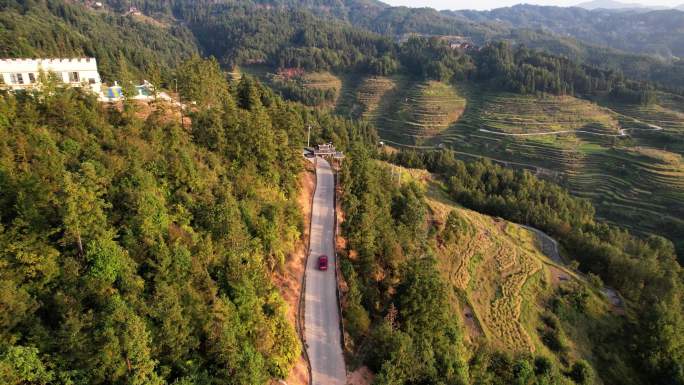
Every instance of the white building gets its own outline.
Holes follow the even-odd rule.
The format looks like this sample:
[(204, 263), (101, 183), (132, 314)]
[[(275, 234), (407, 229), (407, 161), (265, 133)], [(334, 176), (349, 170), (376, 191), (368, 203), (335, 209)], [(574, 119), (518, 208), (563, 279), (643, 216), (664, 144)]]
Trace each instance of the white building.
[(71, 58), (69, 59), (0, 59), (0, 86), (14, 90), (34, 87), (39, 81), (39, 73), (42, 71), (46, 73), (54, 73), (62, 82), (71, 86), (77, 86), (88, 85), (95, 93), (100, 93), (101, 81), (97, 68), (96, 58)]

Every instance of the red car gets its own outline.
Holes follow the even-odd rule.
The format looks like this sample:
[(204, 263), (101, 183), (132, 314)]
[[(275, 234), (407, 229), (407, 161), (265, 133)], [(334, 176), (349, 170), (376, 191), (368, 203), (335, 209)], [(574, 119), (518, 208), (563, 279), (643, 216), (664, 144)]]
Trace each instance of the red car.
[(324, 271), (326, 271), (328, 268), (328, 257), (325, 255), (321, 255), (318, 259), (318, 266), (319, 270)]

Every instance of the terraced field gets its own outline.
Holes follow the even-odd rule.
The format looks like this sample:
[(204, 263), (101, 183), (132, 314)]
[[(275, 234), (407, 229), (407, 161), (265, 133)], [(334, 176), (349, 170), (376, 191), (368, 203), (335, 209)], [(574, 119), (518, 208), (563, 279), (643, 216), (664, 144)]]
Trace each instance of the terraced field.
[(346, 114), (358, 119), (361, 118), (370, 121), (375, 121), (378, 108), (386, 95), (395, 91), (398, 80), (392, 78), (380, 76), (373, 76), (360, 79), (345, 79), (344, 92), (337, 107), (338, 113)]
[(567, 96), (549, 96), (541, 98), (504, 93), (482, 94), (483, 100), (478, 106), (479, 122), (484, 125), (479, 129), (485, 129), (494, 133), (535, 135), (539, 134), (583, 132), (587, 134), (593, 133), (607, 135), (618, 135), (620, 127), (615, 115), (607, 110), (587, 101)]
[[(435, 248), (441, 271), (454, 290), (454, 297), (461, 307), (463, 320), (468, 332), (468, 338), (471, 343), (478, 344), (484, 340), (489, 344), (511, 352), (549, 354), (539, 334), (540, 313), (559, 282), (554, 276), (562, 275), (567, 279), (583, 282), (571, 271), (548, 258), (541, 250), (541, 246), (534, 233), (518, 225), (459, 207), (449, 200), (440, 182), (426, 171), (395, 167), (395, 174), (401, 175), (401, 182), (415, 181), (425, 187), (432, 222), (443, 228), (450, 213), (456, 213), (459, 223), (455, 238), (445, 240), (441, 236)], [(604, 314), (611, 307), (606, 300), (596, 292), (592, 292), (592, 297)], [(587, 347), (578, 346), (578, 352)]]
[(403, 80), (397, 84), (394, 91), (385, 96), (372, 117), (382, 137), (412, 144), (420, 144), (442, 132), (459, 119), (466, 107), (466, 100), (457, 93), (455, 88), (445, 83), (432, 81), (424, 82), (416, 82)]
[(658, 104), (666, 108), (679, 112), (684, 113), (684, 96), (675, 95), (667, 93), (658, 93)]
[(316, 72), (314, 73), (307, 73), (302, 76), (303, 85), (307, 88), (311, 88), (323, 90), (334, 90), (336, 95), (335, 98), (335, 103), (339, 96), (342, 88), (342, 82), (340, 78), (336, 76), (329, 72)]
[[(468, 99), (467, 107), (462, 117), (447, 129), (427, 142), (428, 146), (444, 145), (464, 154), (490, 157), (508, 166), (530, 169), (565, 186), (576, 195), (591, 199), (596, 206), (600, 217), (637, 231), (664, 235), (684, 246), (684, 163), (681, 156), (684, 152), (684, 113), (662, 106), (646, 106), (597, 104), (569, 97), (552, 97), (540, 99), (535, 97), (483, 91), (461, 86), (458, 91)], [(541, 132), (561, 132), (553, 135), (526, 135)], [(399, 143), (412, 144), (406, 140)]]
[(242, 72), (257, 78), (261, 81), (272, 86), (278, 91), (280, 86), (287, 83), (301, 89), (315, 89), (325, 91), (332, 90), (334, 94), (333, 100), (327, 100), (318, 107), (328, 107), (335, 106), (343, 91), (344, 85), (342, 77), (326, 71), (318, 72), (306, 72), (300, 69), (286, 69), (278, 71), (275, 69), (263, 64), (254, 64), (240, 67), (235, 67), (229, 74), (233, 80), (239, 80)]
[(601, 103), (605, 105), (621, 115), (623, 121), (623, 125), (627, 127), (634, 127), (629, 121), (636, 121), (640, 122), (648, 128), (657, 127), (663, 128), (661, 131), (654, 131), (646, 129), (636, 129), (629, 133), (638, 140), (640, 145), (664, 149), (680, 154), (684, 154), (684, 98), (676, 96), (662, 96), (661, 100), (662, 104), (643, 106), (645, 105), (637, 105), (621, 104), (602, 101)]

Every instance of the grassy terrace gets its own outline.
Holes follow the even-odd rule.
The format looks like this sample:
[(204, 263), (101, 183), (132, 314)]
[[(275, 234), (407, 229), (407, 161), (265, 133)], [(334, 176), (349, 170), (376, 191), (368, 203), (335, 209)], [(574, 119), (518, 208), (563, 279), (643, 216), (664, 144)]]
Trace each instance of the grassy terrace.
[[(423, 82), (400, 76), (391, 77), (342, 75), (338, 76), (328, 73), (307, 73), (302, 76), (303, 87), (337, 90), (335, 108), (340, 114), (374, 122), (382, 139), (408, 145), (431, 146), (442, 144), (462, 153), (463, 159), (472, 159), (472, 154), (505, 161), (505, 165), (528, 169), (562, 184), (576, 195), (591, 199), (597, 207), (599, 216), (637, 231), (658, 233), (674, 238), (684, 239), (684, 137), (684, 103), (681, 97), (668, 94), (660, 94), (660, 105), (647, 106), (622, 104), (600, 100), (596, 103), (572, 97), (538, 96), (490, 91), (466, 84), (450, 85), (438, 82)], [(269, 71), (259, 67), (250, 67), (248, 72), (263, 78)]]
[(394, 98), (387, 98), (387, 103), (376, 120), (380, 135), (389, 134), (395, 136), (403, 135), (414, 143), (421, 143), (445, 130), (453, 123), (457, 121), (465, 109), (466, 100), (458, 95), (454, 88), (441, 82), (430, 81), (417, 83), (412, 81), (394, 95)]
[[(538, 241), (533, 233), (515, 224), (460, 207), (448, 198), (441, 183), (425, 170), (406, 169), (394, 166), (399, 172), (401, 183), (414, 182), (424, 187), (429, 208), (431, 222), (439, 228), (443, 226), (449, 213), (455, 210), (460, 220), (458, 236), (455, 242), (443, 243), (438, 241), (435, 250), (440, 268), (453, 290), (453, 300), (460, 312), (467, 332), (467, 339), (474, 345), (486, 343), (504, 350), (542, 355), (561, 361), (561, 357), (544, 345), (544, 325), (542, 319), (545, 307), (555, 289), (565, 281), (585, 285), (585, 281), (564, 266), (558, 264), (543, 254)], [(592, 319), (562, 325), (567, 334), (568, 356), (574, 359), (582, 358), (593, 361), (598, 359), (591, 354), (592, 346), (590, 325), (595, 325), (604, 330), (609, 330), (619, 323), (612, 312), (612, 307), (598, 291), (588, 287), (590, 295), (587, 317)]]
[[(374, 121), (377, 116), (377, 112), (380, 105), (385, 97), (396, 90), (398, 81), (392, 78), (380, 76), (372, 76), (357, 80), (348, 80), (348, 86), (340, 104), (338, 102), (338, 112), (346, 112), (349, 116)], [(346, 111), (340, 111), (343, 107)]]
[(601, 103), (605, 105), (621, 115), (623, 119), (628, 121), (623, 124), (628, 127), (636, 127), (627, 120), (637, 121), (642, 122), (641, 127), (645, 126), (648, 128), (656, 127), (661, 127), (663, 131), (637, 130), (632, 131), (631, 134), (637, 140), (639, 145), (663, 149), (684, 155), (684, 101), (682, 97), (662, 94), (660, 98), (659, 104), (646, 106), (638, 105), (627, 105), (602, 101)]
[[(459, 119), (426, 143), (433, 146), (442, 143), (458, 151), (509, 161), (508, 165), (535, 170), (543, 177), (549, 177), (564, 185), (576, 195), (591, 199), (597, 207), (599, 216), (637, 231), (658, 233), (682, 240), (684, 224), (684, 167), (684, 113), (664, 106), (601, 105), (571, 97), (538, 97), (485, 91), (459, 85), (457, 92), (467, 98), (467, 108)], [(598, 135), (582, 132), (573, 132), (553, 135), (512, 136), (504, 134), (573, 130), (588, 131), (615, 136)], [(404, 130), (406, 136), (395, 134), (389, 137), (381, 130), (383, 138), (414, 145), (410, 130)], [(627, 136), (616, 136), (624, 128)], [(659, 132), (649, 125), (663, 127)]]
[(349, 111), (351, 116), (368, 120), (375, 123), (382, 137), (393, 140), (410, 143), (419, 143), (438, 134), (446, 129), (459, 118), (465, 108), (465, 99), (459, 95), (454, 88), (447, 84), (433, 81), (425, 82), (415, 81), (404, 77), (397, 76), (393, 77), (369, 77), (362, 80), (346, 93), (345, 97), (353, 100), (342, 103), (343, 108), (338, 108), (339, 112)]
[(614, 115), (609, 111), (589, 102), (571, 97), (555, 97), (551, 96), (542, 98), (503, 93), (504, 94), (483, 94), (481, 103), (477, 104), (480, 117), (480, 122), (485, 124), (482, 128), (497, 132), (517, 134), (548, 133), (552, 132), (580, 130), (608, 134), (618, 134), (619, 124)]
[(302, 76), (303, 85), (307, 88), (326, 90), (332, 89), (335, 93), (335, 102), (339, 98), (342, 87), (342, 82), (340, 78), (329, 72), (317, 72), (313, 73), (307, 73)]

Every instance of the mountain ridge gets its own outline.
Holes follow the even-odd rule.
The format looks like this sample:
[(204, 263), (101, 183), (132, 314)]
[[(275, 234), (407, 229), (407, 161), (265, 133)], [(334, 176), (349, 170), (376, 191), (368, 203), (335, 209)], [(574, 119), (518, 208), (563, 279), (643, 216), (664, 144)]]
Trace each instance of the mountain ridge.
[(657, 10), (668, 9), (668, 7), (662, 6), (651, 6), (645, 5), (638, 3), (626, 3), (618, 1), (612, 0), (593, 0), (580, 3), (574, 6), (575, 7), (591, 10), (601, 9), (606, 10)]

